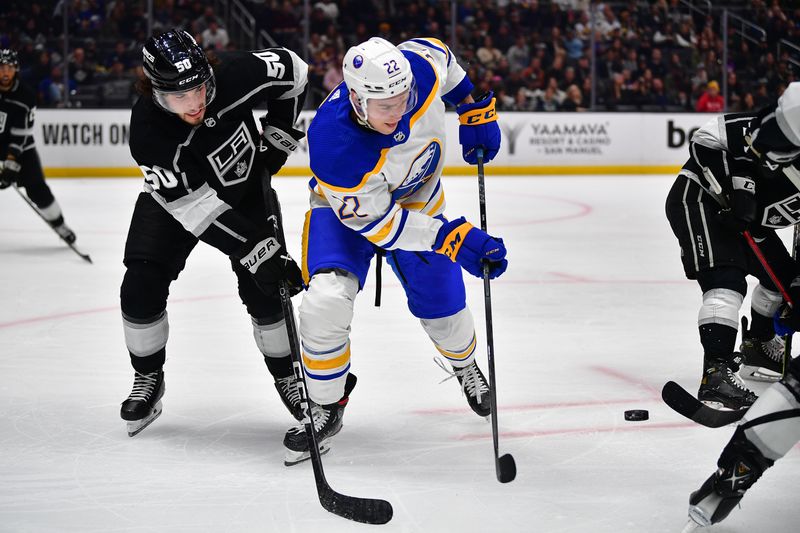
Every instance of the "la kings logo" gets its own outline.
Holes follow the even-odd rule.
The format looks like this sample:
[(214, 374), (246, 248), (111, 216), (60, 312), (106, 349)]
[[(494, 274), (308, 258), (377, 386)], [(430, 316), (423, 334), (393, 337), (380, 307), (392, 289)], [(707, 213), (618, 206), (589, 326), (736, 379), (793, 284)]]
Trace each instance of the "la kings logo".
[(778, 229), (794, 225), (800, 222), (800, 192), (789, 197), (774, 203), (764, 209), (764, 213), (762, 221), (762, 226)]
[(234, 185), (245, 181), (248, 177), (255, 153), (255, 146), (250, 133), (245, 124), (241, 123), (234, 133), (212, 153), (207, 156), (208, 161), (222, 184), (226, 186)]

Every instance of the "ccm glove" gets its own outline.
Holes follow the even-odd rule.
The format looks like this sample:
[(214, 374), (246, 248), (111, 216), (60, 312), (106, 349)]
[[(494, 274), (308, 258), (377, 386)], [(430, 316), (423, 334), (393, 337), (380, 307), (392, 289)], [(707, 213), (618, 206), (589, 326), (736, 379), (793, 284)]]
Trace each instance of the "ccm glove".
[(232, 256), (251, 273), (260, 289), (266, 294), (272, 294), (277, 291), (280, 281), (286, 281), (291, 296), (300, 293), (303, 287), (303, 281), (301, 271), (297, 264), (280, 244), (274, 235), (261, 234), (250, 239), (239, 248)]
[(738, 176), (733, 176), (733, 192), (731, 196), (730, 206), (722, 209), (718, 212), (718, 219), (722, 225), (736, 232), (741, 233), (747, 230), (756, 219), (758, 208), (755, 196), (755, 184), (752, 179)]
[(16, 160), (8, 159), (7, 160), (0, 162), (0, 189), (4, 189), (18, 183), (21, 166)]
[(261, 122), (263, 130), (260, 143), (259, 150), (261, 154), (267, 170), (270, 175), (275, 175), (286, 162), (289, 156), (296, 151), (300, 141), (305, 137), (305, 133), (295, 128), (290, 124), (279, 121), (272, 123), (267, 122), (266, 117), (261, 117)]
[(457, 109), (460, 124), (459, 129), (459, 142), (462, 146), (463, 159), (469, 164), (477, 164), (477, 148), (483, 148), (484, 154), (484, 162), (489, 162), (496, 156), (501, 144), (501, 132), (497, 122), (497, 116), (495, 108), (496, 99), (491, 91), (475, 102), (459, 105)]
[(443, 224), (438, 233), (433, 247), (434, 251), (445, 255), (453, 261), (458, 263), (471, 274), (477, 277), (483, 277), (483, 262), (488, 262), (489, 268), (489, 278), (493, 279), (505, 272), (509, 262), (505, 259), (506, 251), (502, 239), (493, 237), (473, 226), (463, 217)]

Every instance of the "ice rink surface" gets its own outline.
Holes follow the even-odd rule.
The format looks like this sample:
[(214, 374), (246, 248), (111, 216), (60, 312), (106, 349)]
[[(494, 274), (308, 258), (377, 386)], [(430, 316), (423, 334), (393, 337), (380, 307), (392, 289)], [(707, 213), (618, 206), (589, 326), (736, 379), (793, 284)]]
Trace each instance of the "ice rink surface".
[[(93, 266), (85, 263), (64, 246), (12, 189), (0, 194), (0, 532), (406, 532), (679, 533), (685, 524), (688, 497), (710, 473), (733, 428), (705, 429), (670, 411), (660, 400), (660, 386), (670, 378), (695, 391), (702, 366), (696, 326), (700, 289), (683, 278), (678, 249), (662, 210), (673, 177), (486, 177), (489, 232), (503, 237), (509, 249), (509, 271), (492, 285), (501, 453), (512, 453), (518, 466), (517, 480), (504, 486), (495, 479), (490, 424), (469, 411), (455, 380), (439, 383), (446, 375), (432, 363), (436, 351), (406, 307), (400, 285), (384, 264), (383, 307), (374, 308), (374, 270), (357, 302), (352, 337), (352, 368), (360, 379), (346, 411), (344, 428), (323, 460), (330, 484), (348, 495), (385, 498), (394, 505), (394, 519), (384, 527), (355, 524), (323, 511), (318, 502), (310, 464), (284, 468), (282, 438), (292, 420), (280, 402), (256, 345), (226, 257), (206, 245), (198, 245), (171, 293), (163, 416), (136, 437), (128, 438), (118, 410), (133, 384), (118, 308), (124, 240), (141, 179), (49, 181)], [(758, 482), (728, 519), (709, 532), (794, 532), (800, 516), (796, 500), (799, 460), (796, 447)], [(304, 179), (277, 179), (293, 254), (297, 255), (307, 197)], [(475, 177), (445, 177), (447, 214), (478, 221), (477, 183)], [(468, 303), (478, 325), (479, 363), (486, 372), (482, 282), (467, 278)], [(624, 409), (649, 409), (649, 422), (625, 422)]]

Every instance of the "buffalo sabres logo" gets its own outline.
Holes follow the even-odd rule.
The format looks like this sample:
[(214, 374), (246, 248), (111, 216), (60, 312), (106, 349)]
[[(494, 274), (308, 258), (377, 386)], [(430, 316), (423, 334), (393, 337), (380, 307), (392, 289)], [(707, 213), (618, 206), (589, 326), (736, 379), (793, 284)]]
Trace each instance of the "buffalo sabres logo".
[(402, 183), (393, 191), (392, 196), (395, 201), (401, 200), (410, 196), (427, 183), (436, 171), (441, 160), (442, 152), (440, 141), (435, 139), (421, 151), (411, 164), (408, 173)]
[(214, 118), (206, 118), (204, 122), (207, 127), (214, 127), (216, 124), (216, 122)]
[(396, 142), (400, 142), (404, 140), (406, 136), (405, 135), (401, 130), (400, 132), (396, 133), (393, 138)]

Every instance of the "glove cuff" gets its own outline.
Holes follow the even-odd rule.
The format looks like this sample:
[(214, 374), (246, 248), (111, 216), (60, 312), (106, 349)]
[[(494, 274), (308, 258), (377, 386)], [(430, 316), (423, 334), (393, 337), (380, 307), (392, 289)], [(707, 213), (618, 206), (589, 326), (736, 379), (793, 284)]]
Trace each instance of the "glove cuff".
[(469, 231), (473, 229), (473, 225), (468, 222), (462, 217), (442, 226), (442, 227), (434, 245), (434, 251), (448, 257), (451, 261), (455, 262), (459, 251), (464, 242)]
[(461, 125), (475, 126), (478, 125), (493, 122), (497, 120), (497, 115), (495, 107), (496, 102), (496, 98), (491, 98), (491, 100), (486, 104), (478, 108), (465, 110), (459, 116), (459, 121)]

